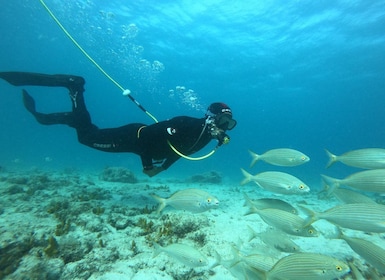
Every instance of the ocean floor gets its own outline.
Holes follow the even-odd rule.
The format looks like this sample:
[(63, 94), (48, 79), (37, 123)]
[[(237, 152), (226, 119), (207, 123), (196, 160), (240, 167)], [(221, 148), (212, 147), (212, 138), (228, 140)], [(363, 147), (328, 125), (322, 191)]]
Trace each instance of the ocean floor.
[[(301, 196), (283, 196), (264, 191), (252, 182), (246, 185), (218, 183), (202, 180), (207, 174), (183, 181), (153, 179), (144, 181), (138, 180), (128, 170), (118, 169), (101, 170), (99, 174), (86, 174), (73, 170), (50, 172), (35, 170), (20, 172), (11, 172), (4, 169), (0, 172), (0, 279), (162, 279), (238, 279), (222, 265), (212, 266), (217, 262), (216, 251), (225, 261), (233, 258), (232, 247), (236, 247), (244, 253), (257, 252), (279, 259), (288, 254), (277, 251), (257, 238), (250, 240), (251, 233), (249, 227), (258, 232), (264, 232), (268, 227), (257, 214), (244, 216), (248, 209), (244, 205), (244, 192), (252, 199), (272, 197), (284, 200), (294, 206), (301, 204), (316, 211), (323, 211), (340, 203), (334, 198), (326, 199), (318, 196), (315, 192)], [(343, 260), (353, 260), (356, 266), (363, 271), (369, 269), (363, 259), (351, 250), (344, 240), (330, 239), (335, 231), (334, 226), (321, 219), (312, 225), (321, 233), (318, 237), (304, 237), (292, 236), (292, 240), (299, 246), (301, 251), (319, 253)], [(194, 187), (204, 190), (216, 196), (220, 202), (220, 207), (206, 212), (196, 214), (167, 207), (159, 214), (156, 213), (157, 203), (149, 194), (153, 193), (166, 198), (176, 191)], [(154, 249), (154, 241), (164, 246), (173, 243), (182, 243), (196, 248), (209, 259), (209, 265), (192, 268), (163, 253), (153, 257)], [(346, 229), (346, 235), (364, 238), (384, 247), (384, 234), (370, 234)], [(353, 279), (350, 274), (343, 279)]]

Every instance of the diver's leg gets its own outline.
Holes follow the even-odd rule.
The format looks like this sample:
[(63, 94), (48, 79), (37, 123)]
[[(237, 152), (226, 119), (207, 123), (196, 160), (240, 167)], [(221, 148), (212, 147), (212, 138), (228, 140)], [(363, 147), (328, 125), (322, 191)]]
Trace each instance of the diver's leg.
[(34, 99), (30, 96), (26, 90), (23, 90), (23, 101), (24, 105), (29, 112), (34, 115), (34, 116), (38, 122), (45, 125), (60, 124), (65, 124), (75, 128), (80, 127), (84, 128), (92, 126), (91, 118), (86, 108), (83, 94), (85, 81), (82, 77), (71, 75), (49, 75), (36, 73), (16, 72), (0, 72), (0, 78), (2, 78), (14, 85), (29, 85), (52, 86), (66, 87), (68, 89), (72, 105), (72, 112), (55, 113), (47, 114), (36, 112)]
[(35, 118), (40, 124), (47, 125), (60, 124), (64, 124), (72, 126), (74, 121), (73, 118), (72, 112), (55, 113), (47, 114), (37, 112), (35, 107), (35, 103), (34, 99), (30, 96), (26, 90), (22, 90), (23, 98), (23, 102), (25, 107)]

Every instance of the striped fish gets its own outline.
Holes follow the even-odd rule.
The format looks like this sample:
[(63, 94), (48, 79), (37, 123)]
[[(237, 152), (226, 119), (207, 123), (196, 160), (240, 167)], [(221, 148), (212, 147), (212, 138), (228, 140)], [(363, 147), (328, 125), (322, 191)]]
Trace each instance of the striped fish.
[(302, 206), (300, 207), (307, 212), (309, 216), (307, 224), (311, 224), (316, 221), (320, 219), (324, 219), (340, 227), (363, 231), (368, 232), (373, 232), (380, 233), (385, 232), (385, 205), (368, 203), (355, 203), (353, 204), (345, 204), (336, 206), (326, 211), (319, 213), (313, 211)]
[(337, 188), (339, 189), (335, 189), (332, 193), (336, 198), (345, 203), (351, 204), (354, 203), (368, 203), (377, 204), (374, 200), (369, 197), (355, 191), (343, 188)]
[(288, 235), (283, 233), (284, 232), (277, 230), (271, 229), (264, 232), (258, 234), (258, 237), (266, 244), (271, 246), (280, 251), (290, 253), (296, 253), (300, 251), (299, 247)]
[(254, 269), (265, 271), (267, 271), (271, 270), (274, 265), (277, 261), (277, 259), (271, 257), (266, 255), (258, 254), (243, 255), (237, 248), (233, 247), (232, 246), (232, 251), (233, 257), (231, 266), (233, 266), (240, 262), (242, 262)]
[(289, 234), (298, 236), (313, 237), (318, 236), (318, 232), (311, 225), (307, 225), (306, 221), (300, 217), (294, 214), (278, 209), (269, 208), (265, 209), (259, 209), (254, 206), (245, 193), (244, 195), (245, 199), (248, 206), (249, 210), (245, 215), (257, 213), (260, 216), (262, 220), (268, 224)]
[(339, 156), (333, 154), (327, 150), (325, 151), (329, 157), (329, 161), (326, 167), (329, 167), (336, 162), (341, 162), (349, 166), (367, 169), (381, 169), (385, 168), (385, 149), (377, 148), (367, 148), (365, 149), (361, 149), (350, 151)]
[(264, 161), (267, 163), (278, 166), (284, 166), (288, 167), (297, 166), (305, 163), (309, 161), (310, 159), (308, 156), (299, 151), (293, 149), (285, 148), (280, 148), (276, 149), (272, 149), (260, 155), (257, 154), (250, 150), (249, 151), (252, 157), (252, 161), (250, 167), (254, 166), (255, 163), (260, 160)]
[(206, 266), (208, 263), (207, 258), (194, 248), (190, 246), (183, 244), (177, 244), (177, 243), (166, 246), (168, 247), (163, 247), (156, 243), (153, 243), (155, 250), (153, 256), (154, 258), (158, 255), (163, 252), (184, 264), (187, 266), (194, 268), (195, 267)]
[(260, 198), (262, 199), (252, 200), (253, 205), (257, 208), (260, 209), (273, 208), (278, 209), (289, 212), (294, 214), (298, 214), (298, 213), (297, 209), (287, 202), (279, 199), (271, 198)]
[(385, 169), (376, 169), (374, 170), (368, 170), (355, 173), (343, 179), (338, 179), (334, 178), (324, 175), (322, 175), (323, 180), (328, 184), (331, 184), (331, 192), (335, 188), (337, 188), (342, 185), (346, 185), (352, 188), (364, 191), (381, 193), (385, 193)]
[(282, 172), (270, 171), (264, 172), (254, 175), (249, 174), (248, 172), (241, 168), (241, 170), (245, 178), (241, 183), (242, 186), (247, 183), (252, 181), (262, 188), (269, 191), (282, 194), (303, 194), (309, 192), (310, 188), (306, 184), (296, 177), (286, 173)]
[(381, 273), (385, 273), (385, 250), (377, 245), (373, 244), (373, 243), (363, 239), (359, 238), (348, 237), (348, 236), (341, 234), (340, 238), (346, 241), (353, 251), (354, 251), (364, 259), (370, 264), (380, 271)]
[(295, 253), (282, 258), (274, 266), (267, 274), (266, 279), (304, 280), (319, 280), (328, 279), (330, 280), (339, 278), (348, 273), (350, 270), (349, 266), (345, 263), (332, 257), (324, 255), (312, 253)]
[(176, 192), (168, 198), (162, 198), (154, 194), (151, 194), (152, 197), (159, 202), (159, 206), (156, 213), (160, 213), (167, 205), (169, 205), (176, 209), (189, 211), (193, 213), (200, 213), (208, 210), (214, 208), (218, 207), (219, 201), (216, 197), (204, 191), (199, 189), (194, 189), (193, 188), (189, 189), (181, 190)]

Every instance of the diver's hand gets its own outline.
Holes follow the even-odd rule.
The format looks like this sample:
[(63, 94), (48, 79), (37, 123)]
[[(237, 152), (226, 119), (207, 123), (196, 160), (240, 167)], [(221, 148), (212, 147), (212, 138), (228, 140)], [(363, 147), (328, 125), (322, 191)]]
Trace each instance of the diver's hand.
[(162, 166), (155, 166), (151, 169), (143, 169), (143, 173), (144, 173), (150, 177), (152, 177), (165, 170)]

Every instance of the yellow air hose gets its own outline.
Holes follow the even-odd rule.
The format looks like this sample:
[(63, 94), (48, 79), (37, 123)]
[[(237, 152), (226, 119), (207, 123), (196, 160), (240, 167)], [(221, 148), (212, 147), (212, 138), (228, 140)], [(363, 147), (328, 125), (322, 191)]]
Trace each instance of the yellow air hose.
[[(156, 123), (158, 123), (158, 120), (139, 103), (131, 94), (130, 89), (125, 89), (116, 81), (96, 62), (81, 46), (72, 36), (60, 22), (46, 4), (43, 0), (39, 1), (51, 17), (57, 24), (65, 34), (74, 44), (96, 67), (103, 74), (114, 84), (122, 91), (124, 96), (128, 96), (130, 99), (132, 101), (143, 111)], [(199, 157), (194, 158), (185, 155), (181, 153), (168, 141), (167, 142), (168, 144), (173, 151), (178, 155), (186, 159), (191, 160), (197, 161), (198, 160), (202, 160), (209, 157), (216, 152), (216, 147), (210, 152), (206, 155)]]

